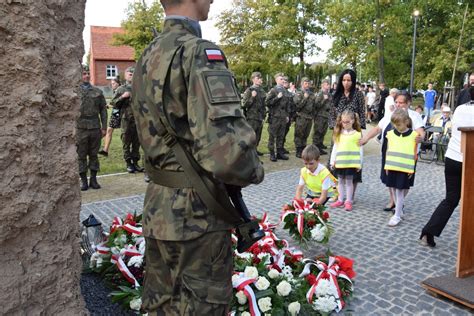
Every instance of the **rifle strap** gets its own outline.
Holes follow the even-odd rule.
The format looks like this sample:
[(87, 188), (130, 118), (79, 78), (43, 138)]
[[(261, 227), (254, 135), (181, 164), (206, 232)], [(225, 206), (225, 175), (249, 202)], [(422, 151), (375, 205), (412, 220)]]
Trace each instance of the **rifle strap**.
[[(166, 60), (160, 60), (158, 67), (158, 71), (154, 72), (154, 80), (163, 84), (163, 88), (155, 90), (156, 99), (161, 101), (150, 109), (151, 114), (159, 119), (165, 129), (162, 133), (166, 144), (172, 150), (175, 155), (176, 159), (183, 169), (187, 180), (182, 180), (183, 176), (181, 172), (170, 172), (158, 170), (150, 164), (146, 164), (147, 170), (154, 183), (169, 187), (192, 187), (197, 193), (207, 208), (213, 212), (215, 216), (230, 224), (237, 225), (243, 223), (243, 219), (230, 201), (228, 194), (223, 184), (219, 183), (207, 172), (199, 165), (190, 152), (186, 150), (182, 141), (178, 138), (169, 121), (166, 115), (163, 93), (169, 77), (172, 62), (175, 58), (176, 54), (185, 43), (177, 46), (172, 57)], [(166, 56), (161, 46), (158, 56)], [(164, 175), (164, 179), (158, 179), (160, 176)]]

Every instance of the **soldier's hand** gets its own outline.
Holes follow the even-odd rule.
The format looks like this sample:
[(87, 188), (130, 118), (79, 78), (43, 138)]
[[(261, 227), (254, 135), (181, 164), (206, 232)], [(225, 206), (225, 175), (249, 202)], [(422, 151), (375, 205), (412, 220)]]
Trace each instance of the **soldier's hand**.
[(308, 98), (309, 96), (309, 94), (308, 93), (304, 93), (304, 98)]
[(106, 135), (106, 129), (101, 129), (101, 136), (103, 139)]
[(279, 92), (277, 96), (278, 98), (282, 98), (283, 94), (282, 92)]
[(290, 119), (289, 117), (286, 117), (286, 121), (287, 123), (291, 120)]
[(121, 98), (129, 98), (131, 95), (129, 91), (124, 92), (121, 96)]
[(251, 97), (256, 97), (257, 96), (257, 92), (256, 91), (252, 91), (251, 95), (253, 96)]
[(326, 101), (328, 99), (328, 95), (326, 94), (324, 94), (323, 97)]

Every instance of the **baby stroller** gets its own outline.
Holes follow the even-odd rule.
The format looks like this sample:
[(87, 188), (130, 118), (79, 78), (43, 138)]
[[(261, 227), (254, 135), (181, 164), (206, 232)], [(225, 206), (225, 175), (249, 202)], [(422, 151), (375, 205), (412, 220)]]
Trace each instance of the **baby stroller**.
[(445, 156), (451, 133), (449, 127), (446, 131), (443, 127), (437, 126), (429, 126), (425, 131), (425, 138), (422, 142), (420, 148), (419, 160), (422, 162), (430, 163), (434, 162), (441, 165), (444, 164)]

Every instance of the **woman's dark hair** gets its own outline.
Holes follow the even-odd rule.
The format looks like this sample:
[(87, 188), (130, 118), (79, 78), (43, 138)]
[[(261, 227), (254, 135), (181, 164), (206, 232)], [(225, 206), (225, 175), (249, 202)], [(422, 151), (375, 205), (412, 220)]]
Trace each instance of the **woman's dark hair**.
[(111, 81), (115, 81), (117, 84), (121, 85), (121, 82), (119, 77), (115, 77), (111, 79)]
[(344, 75), (349, 74), (351, 78), (352, 84), (350, 89), (349, 100), (353, 100), (352, 99), (356, 91), (356, 74), (353, 70), (349, 69), (344, 69), (346, 70), (342, 71), (338, 78), (336, 90), (334, 96), (334, 103), (337, 107), (337, 105), (344, 92), (344, 88), (342, 83)]

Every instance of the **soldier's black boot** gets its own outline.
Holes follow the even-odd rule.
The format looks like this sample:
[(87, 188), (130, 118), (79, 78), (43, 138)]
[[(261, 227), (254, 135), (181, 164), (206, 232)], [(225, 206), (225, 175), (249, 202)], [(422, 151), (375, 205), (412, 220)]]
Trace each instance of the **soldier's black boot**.
[(298, 147), (296, 148), (296, 152), (295, 156), (298, 158), (302, 158), (302, 152), (304, 148), (305, 147)]
[(131, 160), (129, 159), (126, 160), (127, 168), (127, 172), (130, 173), (135, 173), (136, 171), (135, 167)]
[(85, 191), (88, 190), (89, 186), (88, 187), (87, 174), (85, 173), (80, 173), (81, 185), (81, 191)]
[(135, 171), (139, 172), (143, 172), (144, 170), (144, 168), (139, 165), (138, 166), (138, 161), (134, 161), (133, 164), (133, 165), (135, 169)]
[(287, 154), (291, 153), (286, 149), (284, 147), (282, 150), (282, 153)]
[(321, 147), (319, 147), (320, 155), (324, 155), (329, 154)]
[(288, 160), (289, 158), (285, 153), (283, 149), (279, 149), (277, 150), (277, 154), (276, 158), (282, 160)]
[(101, 187), (97, 181), (96, 175), (97, 177), (97, 171), (95, 171), (91, 170), (91, 174), (90, 178), (89, 185), (92, 189), (100, 189)]
[(277, 161), (277, 158), (274, 151), (272, 149), (270, 152), (270, 161), (275, 162)]

